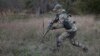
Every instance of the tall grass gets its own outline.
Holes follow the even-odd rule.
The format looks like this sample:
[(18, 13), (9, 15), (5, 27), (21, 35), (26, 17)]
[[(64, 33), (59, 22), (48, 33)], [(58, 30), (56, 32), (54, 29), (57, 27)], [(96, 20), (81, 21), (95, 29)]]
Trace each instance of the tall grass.
[[(77, 33), (76, 38), (78, 41), (84, 44), (89, 47), (89, 52), (87, 53), (85, 53), (80, 49), (71, 45), (68, 39), (65, 39), (67, 40), (63, 42), (63, 46), (61, 47), (59, 52), (57, 52), (53, 53), (51, 49), (55, 48), (56, 42), (56, 37), (63, 32), (62, 28), (61, 30), (57, 30), (51, 31), (48, 33), (44, 39), (45, 43), (44, 44), (39, 41), (42, 39), (43, 33), (42, 24), (43, 20), (41, 19), (35, 19), (35, 17), (24, 22), (22, 20), (21, 23), (19, 22), (20, 20), (15, 23), (13, 22), (15, 21), (11, 21), (11, 23), (6, 25), (1, 26), (1, 23), (0, 26), (0, 56), (100, 56), (100, 46), (99, 44), (100, 40), (99, 35), (100, 37), (100, 29), (99, 31), (100, 27), (99, 22), (96, 22), (92, 19), (95, 17), (85, 16), (75, 16), (71, 18), (74, 18), (74, 20), (77, 20), (77, 26), (80, 28)], [(42, 17), (40, 18), (44, 18), (45, 23), (45, 27), (46, 27), (48, 22), (51, 17)]]
[(9, 22), (17, 20), (27, 20), (25, 19), (29, 18), (29, 16), (24, 14), (19, 14), (15, 13), (17, 14), (6, 15), (0, 16), (0, 22)]

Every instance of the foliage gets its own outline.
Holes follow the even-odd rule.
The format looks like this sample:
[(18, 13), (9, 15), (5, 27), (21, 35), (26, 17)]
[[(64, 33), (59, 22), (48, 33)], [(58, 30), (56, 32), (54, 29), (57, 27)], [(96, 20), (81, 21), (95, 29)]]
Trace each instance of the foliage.
[(100, 0), (77, 0), (76, 5), (75, 4), (76, 8), (80, 11), (78, 12), (85, 13), (96, 13), (96, 14), (100, 13)]
[[(54, 5), (52, 4), (57, 2), (57, 1), (62, 4), (65, 9), (68, 10), (70, 8), (72, 12), (80, 13), (84, 14), (85, 12), (85, 14), (90, 13), (99, 14), (100, 12), (100, 0), (6, 0), (8, 1), (4, 0), (0, 0), (0, 10), (3, 9), (7, 9), (5, 10), (9, 9), (13, 9), (11, 10), (15, 9), (19, 10), (30, 9), (28, 10), (32, 9), (33, 11), (36, 10), (40, 9), (41, 11), (46, 12), (48, 11), (48, 8), (50, 5)], [(49, 3), (49, 6), (48, 5)]]

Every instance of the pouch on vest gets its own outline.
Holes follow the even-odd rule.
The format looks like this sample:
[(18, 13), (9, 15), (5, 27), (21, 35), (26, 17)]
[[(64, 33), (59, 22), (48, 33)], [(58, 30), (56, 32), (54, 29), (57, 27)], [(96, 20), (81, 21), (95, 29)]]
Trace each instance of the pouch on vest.
[(67, 29), (72, 29), (72, 23), (66, 20), (64, 20), (63, 23), (64, 28)]

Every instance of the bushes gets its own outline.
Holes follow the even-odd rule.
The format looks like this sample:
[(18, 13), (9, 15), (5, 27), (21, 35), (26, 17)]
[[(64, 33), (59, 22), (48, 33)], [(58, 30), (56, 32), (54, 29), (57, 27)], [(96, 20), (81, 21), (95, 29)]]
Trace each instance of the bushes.
[(48, 1), (50, 0), (6, 0), (8, 1), (4, 0), (0, 0), (0, 10), (3, 11), (1, 10), (3, 7), (3, 10), (12, 9), (13, 10), (14, 9), (18, 10), (22, 9), (20, 10), (26, 9), (34, 11), (39, 9), (44, 12), (49, 12), (47, 11), (49, 6), (52, 5), (51, 2), (56, 3), (57, 1), (62, 4), (63, 4), (63, 6), (67, 11), (69, 7), (70, 9), (71, 7), (71, 11), (72, 13), (76, 12), (74, 13), (79, 13), (80, 15), (80, 13), (84, 14), (89, 13), (99, 14), (100, 12), (100, 0), (54, 0), (56, 1), (52, 0)]
[(92, 14), (90, 13), (95, 14), (99, 14), (100, 12), (100, 0), (59, 0), (60, 3), (63, 4), (63, 5), (66, 10), (70, 9), (72, 13), (81, 14)]
[(75, 7), (77, 10), (75, 11), (77, 11), (84, 14), (84, 13), (87, 14), (87, 13), (91, 14), (91, 13), (95, 14), (99, 14), (100, 12), (100, 0), (77, 0), (75, 6)]

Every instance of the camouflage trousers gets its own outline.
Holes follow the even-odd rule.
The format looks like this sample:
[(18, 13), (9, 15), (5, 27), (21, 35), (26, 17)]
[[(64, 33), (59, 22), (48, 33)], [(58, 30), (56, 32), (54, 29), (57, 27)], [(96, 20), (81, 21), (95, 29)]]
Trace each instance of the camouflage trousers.
[[(68, 38), (70, 42), (73, 46), (79, 47), (84, 49), (85, 48), (86, 48), (84, 45), (75, 40), (76, 31), (72, 31), (68, 32), (66, 31), (64, 32), (58, 37), (56, 42), (58, 43), (56, 43), (57, 47), (60, 47), (65, 39)], [(64, 28), (62, 24), (54, 24), (52, 28), (55, 29)]]
[(62, 43), (66, 38), (69, 39), (70, 43), (74, 46), (82, 48), (85, 48), (85, 46), (77, 41), (75, 39), (76, 31), (71, 31), (73, 32), (63, 32), (57, 39), (57, 47), (59, 47), (63, 44)]

